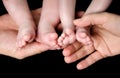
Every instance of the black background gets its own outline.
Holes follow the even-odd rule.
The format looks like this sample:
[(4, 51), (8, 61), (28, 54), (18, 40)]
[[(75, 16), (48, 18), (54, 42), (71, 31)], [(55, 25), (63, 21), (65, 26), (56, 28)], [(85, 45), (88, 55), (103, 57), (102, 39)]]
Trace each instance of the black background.
[[(62, 55), (62, 50), (59, 51), (49, 51), (36, 55), (29, 57), (26, 58), (22, 60), (18, 60), (7, 56), (1, 55), (0, 56), (0, 78), (2, 74), (3, 76), (15, 77), (19, 77), (30, 76), (36, 78), (36, 77), (41, 78), (39, 77), (43, 78), (48, 77), (52, 78), (53, 76), (57, 78), (60, 77), (66, 78), (70, 77), (77, 78), (89, 78), (87, 77), (92, 78), (102, 78), (108, 76), (108, 77), (110, 76), (115, 78), (115, 75), (118, 78), (120, 78), (119, 74), (120, 70), (120, 55), (103, 59), (95, 63), (87, 68), (83, 70), (78, 70), (76, 69), (76, 65), (79, 61), (70, 64), (66, 64), (64, 61), (64, 57)], [(112, 5), (111, 3), (110, 7), (105, 11), (113, 13), (120, 14), (120, 0), (113, 0)], [(92, 0), (77, 0), (76, 8), (76, 12), (77, 11), (85, 10), (88, 6), (91, 1)], [(28, 0), (28, 3), (31, 10), (39, 8), (42, 6), (42, 0)], [(0, 15), (7, 13), (7, 12), (4, 7), (1, 0), (0, 1)], [(4, 73), (5, 75), (3, 75)]]

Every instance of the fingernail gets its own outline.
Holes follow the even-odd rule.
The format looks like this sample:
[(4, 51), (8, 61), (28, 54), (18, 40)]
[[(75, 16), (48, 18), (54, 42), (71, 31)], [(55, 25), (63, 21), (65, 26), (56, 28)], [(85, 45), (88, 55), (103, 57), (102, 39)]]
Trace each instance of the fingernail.
[(78, 66), (77, 64), (77, 69), (79, 70), (83, 69), (83, 67), (80, 63)]

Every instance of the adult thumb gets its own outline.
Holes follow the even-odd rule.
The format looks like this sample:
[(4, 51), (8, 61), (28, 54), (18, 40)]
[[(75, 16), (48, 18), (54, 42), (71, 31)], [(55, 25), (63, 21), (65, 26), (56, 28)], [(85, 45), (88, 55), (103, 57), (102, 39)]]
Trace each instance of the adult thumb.
[(86, 27), (90, 25), (94, 25), (98, 26), (99, 25), (103, 25), (107, 20), (109, 13), (96, 13), (92, 14), (85, 15), (81, 18), (77, 19), (73, 21), (76, 26), (82, 27)]

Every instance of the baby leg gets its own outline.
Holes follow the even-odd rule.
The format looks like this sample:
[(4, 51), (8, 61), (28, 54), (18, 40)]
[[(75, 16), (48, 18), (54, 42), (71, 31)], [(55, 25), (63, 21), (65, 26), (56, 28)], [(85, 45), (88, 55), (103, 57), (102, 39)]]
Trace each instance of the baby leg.
[(70, 44), (74, 42), (76, 38), (75, 37), (75, 31), (74, 33), (75, 29), (75, 26), (74, 28), (73, 22), (75, 15), (75, 5), (76, 1), (74, 0), (59, 0), (60, 12), (59, 10), (60, 14), (60, 19), (63, 27), (63, 31), (61, 35), (58, 39), (58, 44), (63, 47), (65, 47)]
[[(112, 1), (113, 0), (93, 0), (86, 11), (84, 15), (92, 13), (101, 12), (105, 11)], [(76, 36), (77, 40), (85, 45), (89, 45), (90, 44), (91, 46), (92, 42), (92, 39), (91, 41), (89, 30), (87, 30), (84, 28), (82, 28), (78, 27), (76, 32)]]
[(59, 47), (57, 43), (58, 34), (57, 34), (55, 30), (55, 25), (56, 27), (59, 22), (59, 18), (58, 7), (58, 0), (43, 0), (43, 4), (42, 11), (38, 27), (37, 39), (35, 39), (39, 42), (46, 44), (51, 47), (55, 49), (58, 49)]
[(17, 45), (18, 47), (22, 47), (26, 45), (28, 43), (32, 42), (34, 40), (35, 36), (35, 30), (36, 28), (34, 23), (33, 20), (31, 13), (28, 7), (27, 0), (3, 0), (3, 2), (8, 12), (16, 23), (18, 25), (19, 29), (18, 35), (17, 38)]

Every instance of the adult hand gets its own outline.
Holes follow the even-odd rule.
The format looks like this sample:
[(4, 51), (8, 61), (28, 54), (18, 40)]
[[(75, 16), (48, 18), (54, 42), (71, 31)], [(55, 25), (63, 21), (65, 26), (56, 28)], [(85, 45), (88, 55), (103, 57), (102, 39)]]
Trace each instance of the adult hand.
[[(43, 44), (36, 42), (31, 43), (20, 49), (19, 50), (16, 46), (16, 39), (18, 31), (18, 30), (17, 26), (18, 27), (15, 23), (10, 17), (8, 14), (6, 14), (0, 17), (0, 54), (6, 55), (12, 57), (19, 59), (22, 59), (29, 56), (44, 52), (45, 51), (49, 49), (49, 47)], [(41, 9), (37, 9), (37, 10), (32, 11), (33, 16), (35, 21), (37, 22), (35, 23), (38, 23), (40, 14)]]
[(63, 54), (65, 57), (65, 62), (67, 63), (71, 63), (76, 61), (86, 56), (88, 56), (77, 64), (77, 68), (79, 69), (83, 69), (91, 65), (97, 61), (104, 58), (111, 56), (117, 55), (120, 54), (120, 46), (119, 48), (120, 40), (120, 16), (118, 15), (113, 14), (109, 13), (97, 13), (95, 14), (91, 14), (84, 16), (80, 19), (76, 19), (74, 22), (75, 25), (81, 27), (87, 27), (91, 25), (92, 25), (90, 32), (91, 33), (91, 37), (93, 42), (93, 46), (85, 46), (78, 42), (77, 41), (73, 44), (67, 47), (63, 50)]

